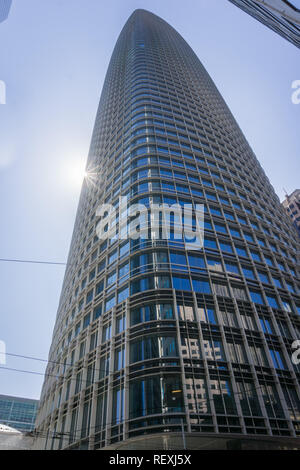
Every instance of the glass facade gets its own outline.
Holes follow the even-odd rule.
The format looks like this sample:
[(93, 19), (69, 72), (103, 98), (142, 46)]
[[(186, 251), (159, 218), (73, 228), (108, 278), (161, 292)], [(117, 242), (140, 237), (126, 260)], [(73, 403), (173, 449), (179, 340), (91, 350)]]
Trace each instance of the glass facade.
[(0, 423), (4, 424), (20, 431), (28, 432), (34, 430), (38, 406), (39, 403), (38, 400), (34, 400), (3, 395), (0, 395)]
[(228, 0), (274, 31), (289, 41), (297, 47), (300, 48), (300, 5), (299, 0), (269, 0), (264, 2), (260, 2), (256, 0)]
[[(110, 447), (149, 434), (181, 433), (182, 425), (189, 436), (239, 435), (243, 438), (257, 436), (294, 438), (300, 433), (299, 366), (292, 363), (292, 342), (300, 337), (300, 290), (297, 234), (265, 174), (214, 84), (198, 59), (182, 37), (163, 20), (145, 10), (136, 10), (123, 29), (113, 52), (101, 97), (88, 159), (87, 172), (93, 175), (93, 181), (86, 178), (82, 189), (41, 399), (37, 428), (47, 439), (40, 444), (46, 448), (99, 449)], [(153, 204), (204, 205), (204, 248), (192, 250), (184, 238), (150, 236), (126, 239), (124, 228), (118, 223), (115, 237), (101, 241), (96, 235), (98, 204), (111, 204), (118, 209), (120, 202), (119, 195), (149, 208)], [(175, 214), (172, 220), (175, 228), (177, 219)]]

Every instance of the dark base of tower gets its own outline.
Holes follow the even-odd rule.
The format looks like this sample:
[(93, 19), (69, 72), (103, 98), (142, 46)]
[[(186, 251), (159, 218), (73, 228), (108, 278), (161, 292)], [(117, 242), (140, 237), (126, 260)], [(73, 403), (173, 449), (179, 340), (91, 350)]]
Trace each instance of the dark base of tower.
[(208, 435), (195, 433), (182, 435), (178, 433), (164, 434), (144, 435), (116, 443), (101, 449), (102, 450), (157, 450), (180, 450), (184, 449), (189, 450), (300, 450), (300, 438), (257, 436), (249, 437), (237, 435)]

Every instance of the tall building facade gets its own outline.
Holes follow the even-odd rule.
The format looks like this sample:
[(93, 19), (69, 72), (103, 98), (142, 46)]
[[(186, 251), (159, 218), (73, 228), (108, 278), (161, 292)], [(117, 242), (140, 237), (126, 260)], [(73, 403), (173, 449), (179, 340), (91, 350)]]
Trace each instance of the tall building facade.
[(299, 237), (300, 235), (300, 189), (293, 191), (290, 195), (286, 195), (285, 199), (282, 204), (291, 218), (294, 224), (298, 231)]
[(8, 17), (12, 3), (12, 0), (0, 0), (0, 23), (6, 20)]
[[(144, 10), (136, 10), (126, 23), (115, 46), (106, 77), (94, 128), (87, 166), (87, 175), (82, 188), (39, 409), (37, 424), (40, 447), (49, 449), (160, 448), (182, 448), (183, 434), (188, 447), (213, 446), (217, 448), (247, 443), (275, 446), (294, 445), (300, 432), (299, 366), (292, 362), (292, 342), (300, 336), (299, 266), (297, 262), (297, 235), (275, 192), (228, 108), (202, 64), (182, 37), (162, 19)], [(107, 240), (98, 238), (99, 208), (104, 204), (120, 205), (120, 196), (128, 198), (129, 204), (138, 203), (148, 208), (154, 204), (204, 205), (204, 248), (195, 250), (182, 238), (153, 237), (150, 229), (148, 238), (127, 239), (120, 219), (116, 221), (116, 235)]]
[(17, 430), (26, 432), (33, 431), (35, 427), (35, 423), (37, 412), (38, 404), (38, 400), (17, 397), (4, 395), (0, 395), (0, 423), (7, 425)]
[(300, 0), (228, 0), (280, 35), (300, 49)]

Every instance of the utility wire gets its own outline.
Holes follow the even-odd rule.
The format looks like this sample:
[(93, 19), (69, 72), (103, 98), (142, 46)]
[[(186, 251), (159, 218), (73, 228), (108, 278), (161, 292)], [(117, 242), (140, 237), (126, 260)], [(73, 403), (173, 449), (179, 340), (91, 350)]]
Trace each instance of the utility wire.
[[(109, 371), (102, 369), (97, 370), (103, 371), (106, 375), (102, 377), (95, 381), (90, 381), (86, 379), (84, 380), (81, 378), (79, 381), (76, 377), (72, 378), (73, 377), (67, 378), (63, 376), (59, 376), (47, 373), (43, 373), (34, 371), (4, 367), (0, 367), (0, 370), (5, 370), (31, 374), (35, 375), (39, 375), (47, 377), (52, 377), (57, 379), (65, 379), (65, 381), (73, 380), (81, 383), (85, 382), (89, 384), (99, 384), (100, 381), (112, 374), (115, 374), (119, 372), (118, 370), (114, 371)], [(235, 392), (231, 390), (231, 395), (240, 395), (243, 397), (247, 396), (247, 389), (244, 393), (243, 391), (239, 392)], [(197, 402), (201, 402), (214, 401), (213, 398), (207, 398), (202, 399), (197, 399)], [(269, 385), (267, 382), (265, 385), (259, 385), (258, 387), (254, 386), (253, 389), (256, 390), (263, 390), (263, 387)], [(163, 373), (163, 369), (160, 369), (160, 373)], [(85, 368), (81, 366), (79, 370), (83, 369)], [(215, 379), (210, 379), (213, 380)]]
[[(75, 368), (75, 364), (67, 363), (56, 361), (44, 359), (39, 358), (31, 356), (27, 356), (11, 353), (4, 352), (0, 352), (0, 357), (1, 355), (14, 357), (37, 361), (46, 363), (50, 363), (64, 366), (65, 367), (71, 367)], [(96, 372), (107, 372), (107, 370), (106, 369), (98, 368), (94, 368), (93, 371)], [(81, 366), (80, 369), (87, 369), (87, 367), (85, 366)]]
[[(82, 432), (86, 430), (91, 431), (99, 428), (99, 432), (108, 426), (113, 426), (117, 425), (124, 424), (128, 421), (132, 420), (134, 418), (128, 418), (127, 420), (123, 420), (119, 422), (106, 422), (105, 424), (86, 427), (87, 428), (76, 428), (73, 432), (65, 433), (56, 432), (52, 431), (48, 432), (43, 432), (47, 435), (42, 437), (42, 432), (38, 431), (34, 431), (34, 433), (37, 437), (46, 438), (50, 438), (49, 433), (53, 434), (53, 439), (68, 437), (76, 440), (77, 433), (81, 435), (77, 438), (79, 439), (89, 437), (87, 436), (82, 436)], [(37, 372), (18, 369), (9, 368), (5, 367), (0, 367), (0, 369), (13, 371), (37, 375), (42, 375), (54, 377), (59, 378), (58, 376), (54, 376), (50, 374), (45, 374)], [(203, 402), (207, 403), (211, 401), (214, 402), (214, 398), (209, 398), (205, 399), (198, 399), (197, 403)], [(232, 395), (242, 395), (242, 397), (246, 397), (246, 393), (240, 392), (232, 392)], [(152, 413), (156, 411), (160, 414), (162, 414), (162, 406), (157, 409), (151, 409)], [(182, 411), (188, 413), (194, 413), (186, 406), (188, 405), (183, 405), (183, 408), (187, 411)], [(201, 414), (201, 410), (197, 409), (196, 414)], [(262, 389), (262, 385), (258, 387), (254, 387), (254, 389)], [(95, 384), (100, 382), (100, 379), (96, 382), (90, 382)], [(148, 409), (138, 410), (141, 411), (148, 411)], [(141, 418), (144, 416), (140, 416)]]
[[(77, 439), (83, 439), (89, 436), (81, 436), (83, 431), (91, 431), (95, 430), (94, 433), (100, 432), (104, 430), (109, 426), (114, 426), (123, 425), (130, 421), (134, 419), (143, 419), (151, 418), (153, 415), (158, 414), (162, 415), (164, 417), (169, 417), (170, 413), (172, 413), (172, 417), (174, 417), (174, 411), (162, 412), (162, 406), (155, 408), (151, 408), (151, 413), (147, 415), (143, 415), (144, 412), (149, 412), (148, 408), (141, 408), (138, 410), (142, 415), (135, 417), (133, 416), (126, 419), (118, 420), (107, 422), (103, 422), (94, 426), (90, 426), (79, 428), (75, 428), (72, 432), (46, 431), (40, 431), (36, 430), (32, 431), (39, 437), (39, 435), (47, 437), (50, 437), (49, 434), (59, 434), (62, 436), (76, 438), (77, 433), (81, 435)], [(188, 412), (186, 413), (191, 413), (187, 405), (182, 405), (183, 410), (177, 413), (182, 414)], [(195, 414), (201, 414), (199, 410)]]
[[(52, 434), (54, 439), (58, 439), (59, 438), (63, 440), (69, 438), (69, 442), (68, 445), (72, 445), (76, 440), (79, 440), (89, 438), (89, 434), (94, 434), (102, 431), (109, 427), (120, 425), (124, 425), (128, 422), (134, 419), (145, 419), (153, 417), (153, 415), (158, 414), (162, 415), (162, 417), (169, 417), (171, 412), (174, 418), (174, 411), (169, 411), (164, 413), (162, 410), (163, 405), (157, 408), (150, 408), (150, 412), (148, 415), (149, 409), (145, 408), (140, 408), (139, 410), (140, 416), (134, 416), (124, 419), (117, 421), (103, 422), (94, 426), (90, 426), (79, 428), (75, 428), (72, 432), (46, 431), (40, 431), (36, 430), (34, 431), (37, 437), (51, 440), (50, 434)], [(200, 408), (201, 407), (197, 407), (197, 411), (193, 411), (189, 409), (188, 405), (183, 404), (180, 406), (184, 409), (178, 413), (185, 413), (191, 415), (202, 415)], [(215, 401), (212, 399), (205, 399), (201, 401)], [(88, 433), (83, 435), (81, 434), (85, 431), (88, 431)], [(166, 423), (163, 425), (168, 426), (168, 424)], [(144, 411), (146, 414), (144, 415)]]
[(46, 373), (39, 372), (27, 370), (12, 368), (6, 367), (2, 367), (1, 365), (0, 370), (4, 370), (11, 371), (36, 375), (47, 377), (51, 377), (57, 379), (57, 380), (61, 379), (65, 379), (68, 383), (69, 380), (73, 380), (77, 382), (82, 384), (84, 382), (90, 385), (93, 384), (97, 384), (103, 379), (100, 379), (96, 381), (92, 381), (85, 379), (85, 380), (81, 378), (79, 380), (75, 377), (71, 377), (67, 379), (66, 377), (62, 376), (58, 376)]
[(56, 265), (66, 266), (67, 264), (68, 263), (58, 262), (46, 261), (30, 260), (12, 259), (0, 258), (0, 262), (9, 262), (18, 263), (37, 264)]

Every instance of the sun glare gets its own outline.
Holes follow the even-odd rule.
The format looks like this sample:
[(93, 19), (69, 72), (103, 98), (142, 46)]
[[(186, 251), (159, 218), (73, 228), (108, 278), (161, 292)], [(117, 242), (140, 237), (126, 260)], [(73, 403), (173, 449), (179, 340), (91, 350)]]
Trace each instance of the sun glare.
[(63, 182), (64, 186), (70, 189), (76, 190), (80, 189), (84, 181), (85, 181), (87, 185), (96, 185), (97, 181), (99, 182), (99, 169), (95, 168), (85, 168), (86, 162), (78, 159), (69, 160), (69, 159), (64, 162), (64, 164), (61, 168), (60, 175), (61, 181)]
[(83, 181), (86, 176), (86, 171), (81, 167), (83, 166), (77, 165), (79, 166), (74, 166), (69, 169), (69, 171), (68, 178), (71, 183), (77, 186), (80, 186), (83, 182)]

